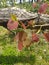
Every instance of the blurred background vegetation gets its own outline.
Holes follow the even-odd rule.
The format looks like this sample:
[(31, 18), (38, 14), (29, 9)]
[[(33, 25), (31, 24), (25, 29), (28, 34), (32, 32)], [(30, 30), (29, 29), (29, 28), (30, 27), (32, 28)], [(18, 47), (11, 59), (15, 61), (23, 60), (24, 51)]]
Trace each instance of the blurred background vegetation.
[[(0, 0), (0, 8), (8, 7), (8, 6), (16, 6), (18, 4), (18, 5), (20, 4), (23, 5), (23, 6), (26, 5), (27, 6), (28, 5), (28, 8), (30, 4), (31, 4), (35, 2), (39, 3), (39, 0)], [(41, 2), (49, 2), (49, 0), (41, 0)], [(27, 4), (27, 5), (26, 4)]]
[[(17, 7), (25, 9), (28, 11), (32, 11), (30, 12), (34, 11), (32, 12), (37, 12), (40, 4), (44, 2), (47, 2), (49, 5), (49, 0), (40, 0), (40, 3), (39, 0), (0, 0), (0, 10), (1, 8), (12, 7)], [(32, 5), (34, 2), (38, 4), (37, 5), (34, 9)], [(47, 10), (47, 11), (49, 15), (49, 7)]]
[[(39, 42), (33, 43), (32, 43), (30, 47), (26, 48), (25, 48), (21, 51), (19, 51), (17, 45), (17, 41), (16, 43), (13, 39), (12, 41), (13, 36), (11, 39), (11, 33), (9, 36), (9, 31), (3, 27), (1, 25), (0, 28), (0, 65), (49, 65), (49, 42), (48, 42), (42, 37), (41, 36)], [(42, 34), (41, 32), (40, 34)]]

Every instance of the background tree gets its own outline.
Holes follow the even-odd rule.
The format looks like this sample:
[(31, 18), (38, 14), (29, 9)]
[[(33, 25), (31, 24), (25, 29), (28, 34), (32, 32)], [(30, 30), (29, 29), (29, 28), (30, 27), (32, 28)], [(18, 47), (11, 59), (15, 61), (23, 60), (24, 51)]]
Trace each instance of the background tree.
[(22, 0), (20, 0), (20, 5), (22, 2)]
[(30, 1), (33, 2), (33, 1), (34, 0)]
[(29, 0), (29, 4), (30, 2), (30, 0)]

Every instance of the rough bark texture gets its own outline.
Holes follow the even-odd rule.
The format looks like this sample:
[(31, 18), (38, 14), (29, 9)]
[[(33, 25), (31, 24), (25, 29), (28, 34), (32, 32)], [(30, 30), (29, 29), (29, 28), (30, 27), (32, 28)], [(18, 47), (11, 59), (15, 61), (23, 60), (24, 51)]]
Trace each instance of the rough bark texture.
[[(6, 8), (0, 9), (0, 25), (3, 25), (1, 26), (7, 27), (7, 21), (9, 20), (10, 16), (10, 14), (15, 14), (17, 17), (19, 21), (25, 22), (29, 20), (34, 20), (35, 18), (36, 23), (39, 23), (38, 25), (34, 25), (36, 26), (32, 28), (36, 28), (35, 29), (40, 27), (41, 25), (40, 26), (41, 22), (44, 23), (42, 27), (45, 28), (43, 27), (47, 28), (46, 27), (49, 29), (49, 25), (47, 23), (49, 23), (49, 15), (45, 14), (41, 14), (40, 16), (40, 20), (39, 18), (38, 20), (38, 14), (36, 13), (31, 12), (27, 12), (26, 10), (15, 7), (10, 7), (12, 8)], [(39, 22), (37, 21), (39, 20)], [(46, 22), (46, 25), (45, 24)]]

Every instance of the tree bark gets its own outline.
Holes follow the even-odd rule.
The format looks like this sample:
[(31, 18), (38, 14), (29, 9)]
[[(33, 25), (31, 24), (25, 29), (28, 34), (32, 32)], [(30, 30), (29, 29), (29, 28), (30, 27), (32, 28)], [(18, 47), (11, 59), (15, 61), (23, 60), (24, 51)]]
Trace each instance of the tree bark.
[(29, 4), (30, 2), (30, 0), (29, 0)]
[(23, 0), (20, 0), (20, 5), (22, 2), (21, 1)]

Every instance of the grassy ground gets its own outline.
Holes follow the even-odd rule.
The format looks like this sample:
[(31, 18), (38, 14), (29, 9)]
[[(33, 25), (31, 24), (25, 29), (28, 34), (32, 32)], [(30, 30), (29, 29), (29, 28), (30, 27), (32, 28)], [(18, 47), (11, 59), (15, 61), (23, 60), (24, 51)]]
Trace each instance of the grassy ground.
[(13, 42), (15, 41), (11, 40), (11, 37), (5, 34), (9, 33), (8, 32), (6, 29), (0, 26), (0, 65), (49, 65), (49, 43), (44, 40), (45, 39), (40, 38), (40, 41), (37, 43), (32, 44), (31, 47), (27, 48), (29, 49), (24, 49), (20, 52), (17, 48), (17, 42)]

